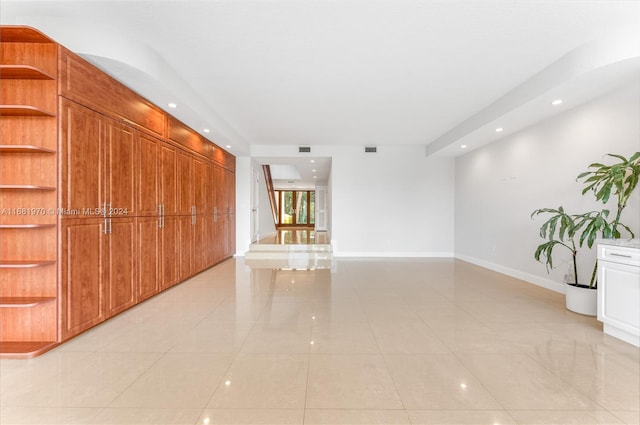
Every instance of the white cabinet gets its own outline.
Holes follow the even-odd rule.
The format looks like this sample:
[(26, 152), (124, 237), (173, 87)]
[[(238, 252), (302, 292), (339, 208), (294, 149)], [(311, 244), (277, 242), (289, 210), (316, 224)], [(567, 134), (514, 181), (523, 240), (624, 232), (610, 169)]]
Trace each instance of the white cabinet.
[(598, 245), (598, 309), (597, 318), (604, 323), (604, 332), (636, 346), (640, 346), (640, 249), (636, 247), (638, 242), (629, 242), (625, 243), (621, 241), (616, 244), (611, 244), (601, 241)]

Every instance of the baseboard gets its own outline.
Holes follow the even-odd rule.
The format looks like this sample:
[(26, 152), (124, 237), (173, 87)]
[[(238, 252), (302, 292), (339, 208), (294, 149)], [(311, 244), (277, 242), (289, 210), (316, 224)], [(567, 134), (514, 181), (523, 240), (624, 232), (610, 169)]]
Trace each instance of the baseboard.
[(454, 254), (451, 252), (355, 252), (334, 252), (333, 257), (352, 258), (453, 258)]
[(550, 290), (560, 293), (565, 293), (565, 289), (564, 284), (562, 284), (514, 269), (468, 256), (459, 254), (455, 254), (455, 258), (475, 265), (501, 273)]

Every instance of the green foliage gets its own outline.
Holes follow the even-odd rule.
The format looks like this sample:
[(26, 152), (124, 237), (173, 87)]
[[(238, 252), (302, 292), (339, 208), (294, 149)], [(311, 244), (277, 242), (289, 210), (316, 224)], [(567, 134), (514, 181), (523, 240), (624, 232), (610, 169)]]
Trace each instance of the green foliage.
[[(630, 227), (620, 222), (622, 212), (626, 205), (629, 198), (637, 186), (640, 176), (640, 152), (636, 152), (628, 159), (621, 155), (611, 154), (606, 155), (620, 161), (609, 166), (598, 162), (589, 165), (589, 170), (578, 175), (577, 180), (583, 180), (584, 186), (582, 195), (592, 192), (596, 200), (604, 205), (613, 197), (616, 201), (616, 214), (613, 220), (609, 218), (610, 210), (606, 209), (579, 214), (569, 214), (561, 207), (554, 209), (545, 208), (536, 210), (531, 215), (532, 219), (542, 214), (553, 214), (540, 228), (540, 237), (547, 241), (537, 247), (534, 256), (535, 260), (545, 263), (548, 271), (553, 268), (552, 254), (555, 246), (562, 246), (571, 251), (576, 284), (579, 281), (577, 271), (576, 259), (578, 251), (577, 247), (586, 246), (591, 249), (597, 238), (620, 238), (622, 229), (633, 238), (635, 235)], [(591, 276), (590, 287), (596, 288), (596, 263)], [(579, 234), (577, 246), (574, 238)]]
[(530, 215), (532, 219), (542, 214), (552, 214), (543, 224), (540, 229), (540, 237), (548, 241), (538, 246), (534, 254), (534, 258), (538, 261), (544, 263), (549, 271), (553, 268), (553, 254), (554, 248), (558, 246), (563, 247), (570, 251), (572, 255), (572, 263), (576, 280), (578, 282), (577, 264), (576, 262), (577, 250), (574, 238), (580, 227), (576, 224), (576, 216), (567, 214), (561, 205), (556, 209), (548, 208), (544, 208), (536, 210)]

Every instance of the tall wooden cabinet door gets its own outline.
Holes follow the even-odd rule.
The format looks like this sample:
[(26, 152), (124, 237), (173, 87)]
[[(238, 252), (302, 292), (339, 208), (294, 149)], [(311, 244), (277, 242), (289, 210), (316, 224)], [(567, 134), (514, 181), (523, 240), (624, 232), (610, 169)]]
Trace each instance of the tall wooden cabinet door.
[(218, 166), (214, 166), (214, 185), (213, 183), (215, 204), (214, 211), (214, 255), (216, 263), (221, 261), (225, 256), (224, 248), (225, 226), (224, 226), (226, 215), (224, 199), (225, 192), (224, 185), (224, 170)]
[(206, 230), (207, 232), (207, 265), (211, 266), (218, 262), (216, 257), (217, 253), (216, 244), (216, 224), (217, 224), (214, 220), (213, 215), (208, 215), (207, 218), (208, 225)]
[(123, 125), (111, 120), (107, 120), (108, 131), (105, 144), (106, 150), (106, 202), (115, 216), (136, 216), (135, 201), (135, 182), (134, 178), (135, 162), (135, 151), (134, 134), (133, 130)]
[(193, 175), (192, 158), (188, 154), (178, 151), (177, 154), (177, 191), (178, 211), (179, 215), (191, 215), (193, 203)]
[(193, 244), (194, 248), (193, 255), (193, 262), (194, 268), (193, 273), (198, 273), (206, 268), (206, 260), (207, 256), (206, 251), (206, 218), (205, 216), (197, 216), (193, 228)]
[(103, 262), (108, 276), (108, 300), (107, 315), (112, 316), (136, 304), (136, 241), (135, 218), (112, 218), (108, 227), (108, 232), (105, 239), (107, 256)]
[(105, 121), (102, 116), (86, 108), (62, 98), (60, 106), (60, 134), (62, 173), (61, 179), (62, 195), (62, 208), (70, 210), (96, 209), (103, 206), (104, 200), (104, 155)]
[(194, 206), (195, 204), (197, 214), (206, 214), (206, 165), (203, 160), (193, 159), (193, 176)]
[(177, 156), (176, 149), (170, 146), (162, 145), (160, 149), (160, 176), (161, 202), (163, 206), (163, 211), (164, 215), (176, 215), (179, 213), (178, 208), (178, 197), (177, 193), (178, 185), (177, 181), (178, 179)]
[(138, 277), (137, 292), (139, 301), (150, 297), (159, 292), (160, 252), (160, 238), (159, 219), (156, 217), (138, 217), (136, 221), (137, 235), (138, 239), (137, 264)]
[(160, 202), (159, 189), (159, 144), (155, 139), (139, 133), (138, 140), (136, 166), (135, 168), (137, 184), (136, 192), (137, 196), (137, 216), (157, 216), (160, 214), (159, 209)]
[(101, 263), (108, 254), (104, 250), (105, 228), (103, 219), (81, 219), (77, 220), (63, 220), (61, 227), (62, 265), (61, 269), (60, 308), (61, 339), (65, 340), (105, 320), (106, 316), (106, 282)]
[(178, 216), (178, 254), (179, 264), (178, 275), (180, 281), (187, 279), (193, 274), (192, 254), (194, 249), (193, 244), (193, 232), (192, 217), (188, 216)]
[(178, 217), (174, 216), (165, 216), (163, 222), (163, 226), (160, 231), (161, 239), (161, 270), (160, 274), (161, 280), (161, 289), (165, 289), (178, 283), (179, 261), (178, 253), (179, 241)]
[(224, 247), (225, 258), (231, 256), (235, 250), (235, 174), (227, 170), (224, 170), (224, 190), (225, 220), (225, 228)]

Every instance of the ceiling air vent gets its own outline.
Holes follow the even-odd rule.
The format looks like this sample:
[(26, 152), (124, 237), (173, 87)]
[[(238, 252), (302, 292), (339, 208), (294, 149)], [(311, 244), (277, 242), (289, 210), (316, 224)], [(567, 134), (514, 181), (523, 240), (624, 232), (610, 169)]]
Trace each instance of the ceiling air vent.
[(377, 147), (373, 146), (367, 146), (369, 147), (365, 147), (364, 150), (365, 153), (376, 153), (377, 151)]
[(302, 146), (300, 147), (299, 148), (299, 153), (309, 153), (311, 152), (311, 148), (307, 146)]

